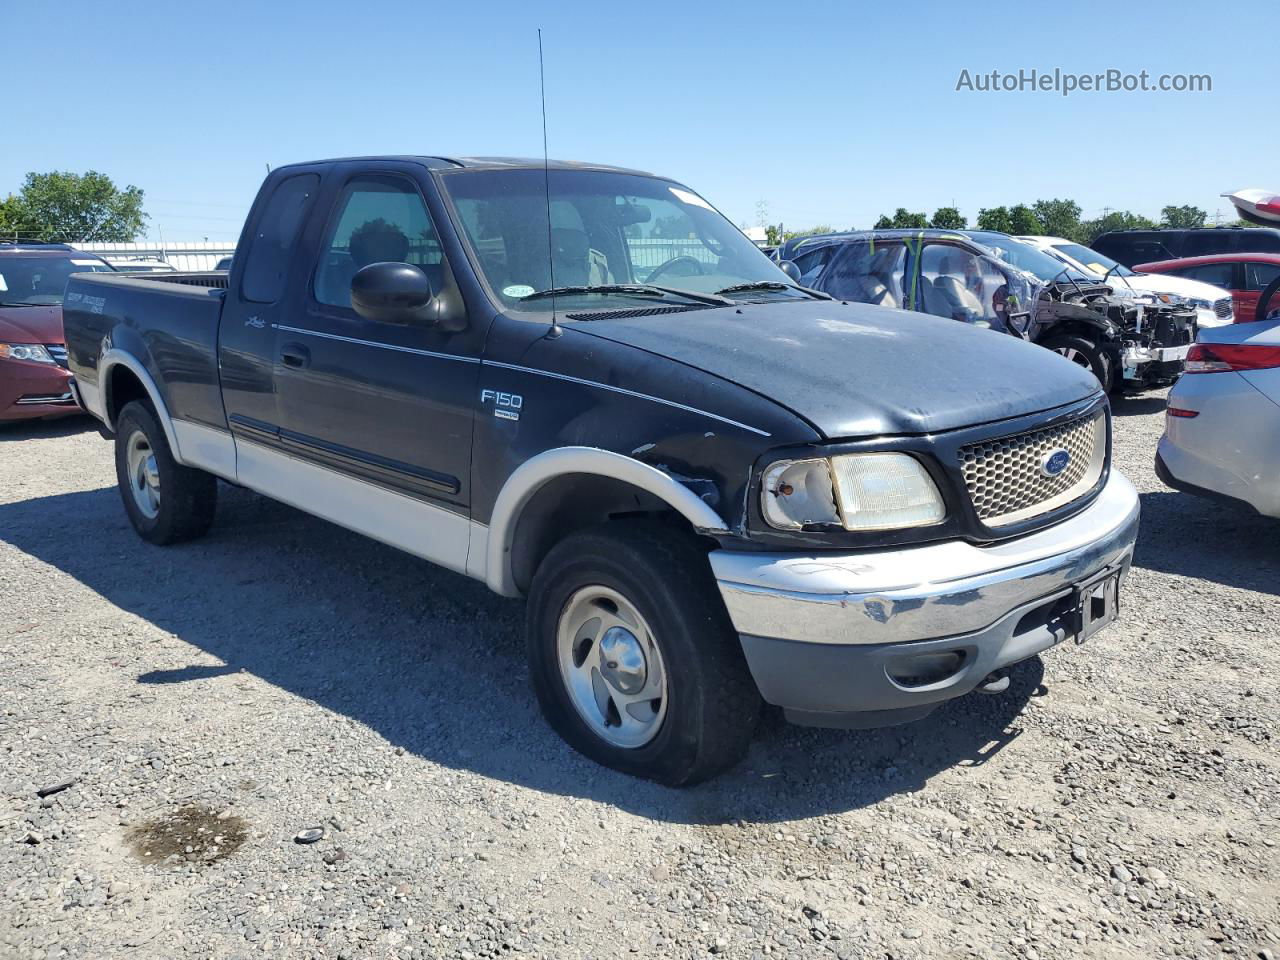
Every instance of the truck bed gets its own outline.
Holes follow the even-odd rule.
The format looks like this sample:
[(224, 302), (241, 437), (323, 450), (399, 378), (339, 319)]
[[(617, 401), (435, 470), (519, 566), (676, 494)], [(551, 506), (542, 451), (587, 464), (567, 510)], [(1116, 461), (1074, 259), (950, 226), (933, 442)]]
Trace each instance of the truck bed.
[(229, 277), (225, 272), (138, 274), (74, 274), (67, 285), (63, 315), (69, 366), (80, 385), (101, 392), (97, 368), (105, 338), (139, 358), (159, 389), (166, 407), (182, 411), (182, 418), (224, 429), (226, 425), (220, 393), (217, 357), (218, 326)]

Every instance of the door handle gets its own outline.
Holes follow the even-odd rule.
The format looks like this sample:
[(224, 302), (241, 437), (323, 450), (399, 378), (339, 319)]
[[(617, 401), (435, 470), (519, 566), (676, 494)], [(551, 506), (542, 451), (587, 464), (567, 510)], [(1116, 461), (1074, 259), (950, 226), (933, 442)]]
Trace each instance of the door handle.
[(285, 366), (299, 369), (306, 368), (310, 361), (310, 351), (304, 345), (297, 343), (287, 343), (281, 347), (280, 360)]

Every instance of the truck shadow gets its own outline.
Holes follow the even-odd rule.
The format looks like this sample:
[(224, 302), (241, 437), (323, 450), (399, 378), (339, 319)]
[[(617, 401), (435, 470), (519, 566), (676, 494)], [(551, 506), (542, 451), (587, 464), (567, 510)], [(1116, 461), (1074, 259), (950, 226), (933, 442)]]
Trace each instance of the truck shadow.
[(1142, 516), (1134, 563), (1138, 567), (1214, 582), (1233, 587), (1280, 596), (1280, 520), (1263, 517), (1244, 506), (1174, 491), (1140, 493)]
[[(767, 714), (745, 762), (713, 783), (674, 791), (605, 770), (571, 752), (542, 721), (527, 679), (522, 646), (522, 603), (494, 597), (483, 585), (272, 501), (223, 485), (218, 520), (206, 539), (165, 550), (143, 544), (129, 528), (114, 487), (0, 505), (0, 537), (68, 575), (111, 602), (222, 662), (211, 666), (204, 656), (140, 674), (136, 681), (152, 688), (177, 685), (185, 698), (200, 698), (201, 687), (242, 671), (370, 728), (395, 746), (439, 764), (555, 794), (590, 798), (659, 820), (690, 823), (773, 822), (851, 810), (924, 788), (932, 776), (958, 765), (982, 765), (1019, 735), (1019, 715), (1031, 697), (1045, 693), (1039, 659), (1023, 664), (1004, 696), (969, 696), (910, 726), (872, 731), (804, 730)], [(252, 730), (245, 729), (244, 751), (254, 751)]]

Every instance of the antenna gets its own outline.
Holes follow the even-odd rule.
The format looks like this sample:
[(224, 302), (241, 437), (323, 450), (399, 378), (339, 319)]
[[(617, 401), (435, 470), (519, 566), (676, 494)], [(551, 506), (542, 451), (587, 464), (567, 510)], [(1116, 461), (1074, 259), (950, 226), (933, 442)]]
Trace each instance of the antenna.
[(552, 321), (548, 336), (553, 339), (559, 337), (562, 331), (557, 322), (554, 270), (554, 252), (552, 238), (551, 203), (549, 181), (549, 164), (547, 140), (545, 94), (545, 72), (544, 68), (541, 29), (537, 29), (538, 42), (542, 124), (544, 155), (544, 188), (546, 208), (550, 287), (552, 291), (551, 296)]

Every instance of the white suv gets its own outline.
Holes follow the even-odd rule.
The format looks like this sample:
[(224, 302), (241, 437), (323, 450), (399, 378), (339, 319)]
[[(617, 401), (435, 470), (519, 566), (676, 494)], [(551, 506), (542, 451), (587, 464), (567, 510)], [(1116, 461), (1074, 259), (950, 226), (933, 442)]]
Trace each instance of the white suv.
[(1231, 294), (1228, 290), (1203, 282), (1166, 274), (1148, 274), (1138, 273), (1110, 258), (1085, 246), (1062, 238), (1032, 235), (1018, 238), (1081, 270), (1100, 276), (1106, 276), (1108, 281), (1117, 292), (1122, 293), (1127, 288), (1139, 295), (1154, 295), (1161, 298), (1182, 298), (1194, 305), (1197, 311), (1197, 323), (1200, 328), (1223, 326), (1234, 322)]

